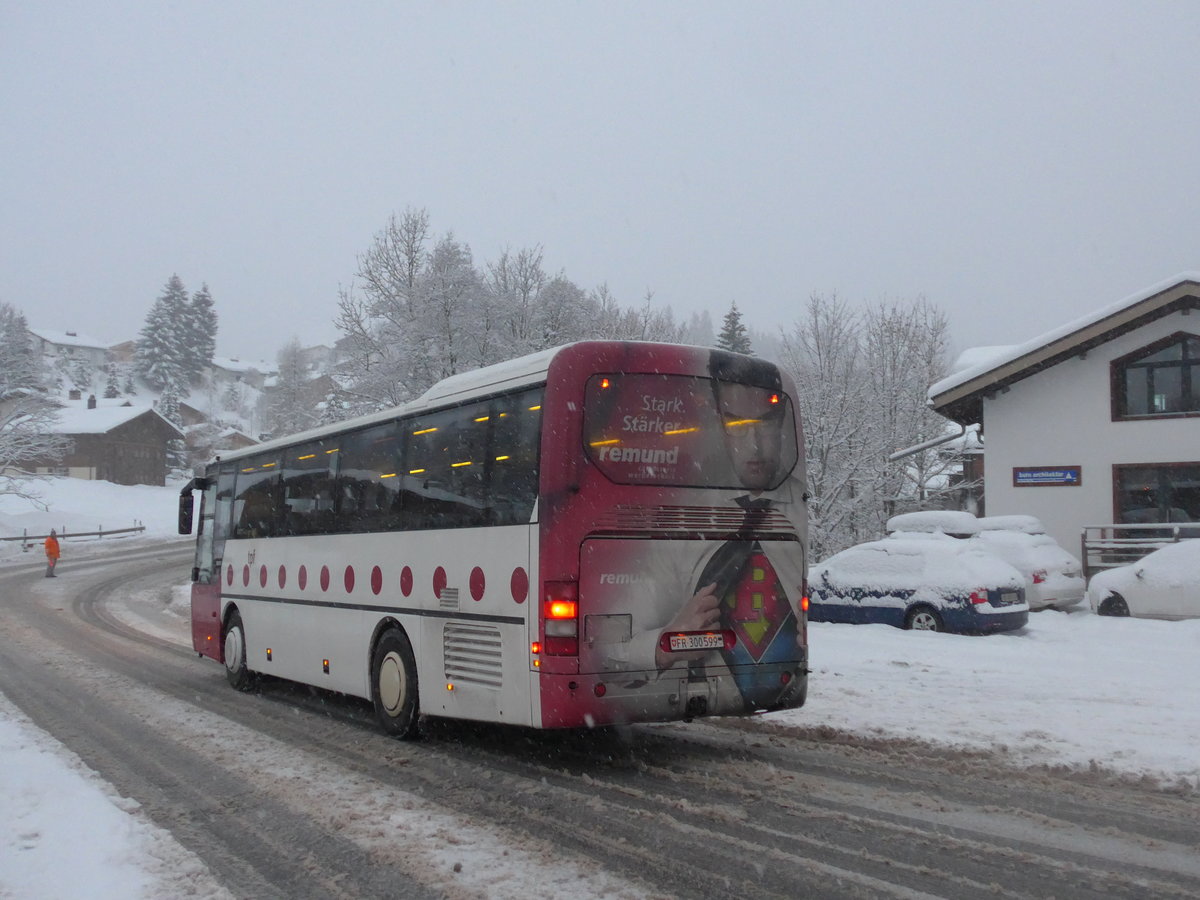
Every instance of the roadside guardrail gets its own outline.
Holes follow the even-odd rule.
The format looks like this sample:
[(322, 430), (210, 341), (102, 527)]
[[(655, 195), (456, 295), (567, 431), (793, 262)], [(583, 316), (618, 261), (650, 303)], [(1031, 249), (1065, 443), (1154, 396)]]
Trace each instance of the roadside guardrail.
[[(62, 541), (77, 539), (94, 538), (98, 540), (106, 537), (144, 532), (145, 525), (135, 520), (135, 525), (131, 527), (105, 530), (100, 524), (95, 531), (77, 532), (68, 532), (65, 528), (57, 530), (57, 537)], [(0, 541), (22, 541), (22, 550), (28, 550), (47, 538), (50, 533), (29, 535), (27, 529), (22, 535), (14, 536), (0, 537)]]

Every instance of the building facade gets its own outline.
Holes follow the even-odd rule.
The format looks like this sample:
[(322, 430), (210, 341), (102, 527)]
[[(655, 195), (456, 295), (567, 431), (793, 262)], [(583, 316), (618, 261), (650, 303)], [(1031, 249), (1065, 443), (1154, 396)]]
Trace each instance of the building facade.
[(67, 407), (60, 411), (54, 431), (72, 439), (72, 449), (60, 460), (49, 460), (31, 463), (30, 469), (35, 472), (61, 475), (89, 480), (104, 480), (119, 484), (165, 485), (167, 473), (167, 445), (169, 441), (183, 439), (183, 433), (150, 406), (98, 406), (94, 398), (90, 398), (87, 407)]
[(1078, 549), (1084, 525), (1200, 521), (1200, 273), (1188, 273), (1142, 292), (955, 374), (930, 387), (930, 403), (936, 411), (961, 424), (981, 424), (985, 451), (984, 495), (987, 515), (1031, 514), (1042, 520), (1050, 534), (1064, 547)]

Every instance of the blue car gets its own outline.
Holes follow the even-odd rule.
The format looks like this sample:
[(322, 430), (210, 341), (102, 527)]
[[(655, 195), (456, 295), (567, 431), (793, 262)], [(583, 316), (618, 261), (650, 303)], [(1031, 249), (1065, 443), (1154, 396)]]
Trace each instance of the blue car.
[(886, 624), (908, 629), (968, 633), (990, 633), (1018, 629), (1028, 622), (1029, 607), (1025, 597), (1023, 576), (1010, 565), (970, 543), (934, 534), (925, 539), (911, 535), (904, 538), (891, 538), (855, 545), (814, 566), (809, 572), (810, 621), (861, 624)]

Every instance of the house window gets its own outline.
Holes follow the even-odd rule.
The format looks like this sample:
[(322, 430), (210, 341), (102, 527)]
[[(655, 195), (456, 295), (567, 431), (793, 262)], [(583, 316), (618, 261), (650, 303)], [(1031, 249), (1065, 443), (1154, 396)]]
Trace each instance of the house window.
[(1115, 522), (1123, 524), (1167, 523), (1200, 521), (1200, 462), (1132, 465), (1114, 465)]
[(1180, 332), (1115, 361), (1113, 365), (1113, 402), (1115, 419), (1200, 415), (1200, 337)]

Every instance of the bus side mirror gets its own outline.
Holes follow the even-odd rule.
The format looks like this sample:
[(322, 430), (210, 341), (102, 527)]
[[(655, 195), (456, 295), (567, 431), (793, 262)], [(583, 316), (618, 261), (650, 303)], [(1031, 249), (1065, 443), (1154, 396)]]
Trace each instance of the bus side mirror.
[(190, 490), (182, 493), (179, 498), (178, 523), (178, 533), (184, 535), (191, 534), (193, 529), (193, 498)]

